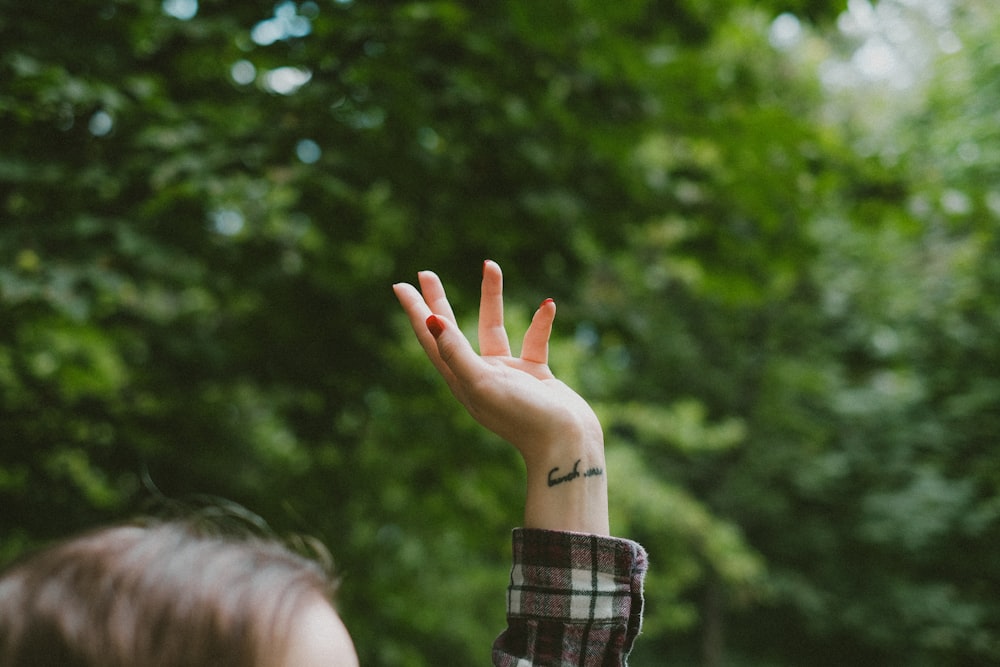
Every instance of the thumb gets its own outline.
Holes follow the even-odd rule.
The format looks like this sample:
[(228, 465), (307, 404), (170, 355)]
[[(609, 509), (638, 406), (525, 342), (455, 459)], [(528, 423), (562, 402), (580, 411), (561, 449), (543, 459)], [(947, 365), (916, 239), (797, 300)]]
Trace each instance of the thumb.
[(426, 320), (426, 326), (434, 338), (437, 345), (440, 358), (451, 371), (457, 380), (463, 384), (471, 382), (485, 370), (487, 365), (474, 350), (460, 329), (445, 317), (432, 314)]

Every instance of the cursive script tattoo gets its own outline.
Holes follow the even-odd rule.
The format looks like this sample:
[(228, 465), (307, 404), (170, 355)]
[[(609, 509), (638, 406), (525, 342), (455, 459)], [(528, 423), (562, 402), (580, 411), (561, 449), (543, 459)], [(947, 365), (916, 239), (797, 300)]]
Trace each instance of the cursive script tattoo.
[(554, 476), (559, 470), (558, 466), (549, 471), (548, 476), (548, 486), (552, 487), (562, 483), (571, 481), (581, 477), (591, 477), (603, 475), (603, 469), (599, 467), (591, 467), (581, 474), (579, 471), (579, 467), (581, 460), (577, 460), (574, 465), (572, 471), (560, 476)]

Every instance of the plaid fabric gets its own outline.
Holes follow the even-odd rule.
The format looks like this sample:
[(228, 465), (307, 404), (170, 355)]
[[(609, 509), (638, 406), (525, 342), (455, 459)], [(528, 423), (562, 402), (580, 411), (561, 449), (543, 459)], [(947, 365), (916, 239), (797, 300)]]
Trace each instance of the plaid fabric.
[(641, 546), (628, 540), (574, 533), (517, 528), (513, 534), (514, 562), (508, 594), (508, 629), (498, 637), (493, 647), (493, 663), (498, 667), (623, 667), (640, 630), (643, 604), (642, 586), (647, 566), (647, 554)]

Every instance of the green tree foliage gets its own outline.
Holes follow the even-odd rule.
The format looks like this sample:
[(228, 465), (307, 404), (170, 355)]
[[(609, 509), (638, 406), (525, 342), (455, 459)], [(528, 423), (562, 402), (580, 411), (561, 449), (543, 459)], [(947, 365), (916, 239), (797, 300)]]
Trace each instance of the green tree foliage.
[[(805, 97), (792, 62), (767, 62), (758, 43), (740, 58), (737, 41), (720, 50), (758, 76), (741, 78), (747, 89), (730, 104), (743, 120), (772, 115), (743, 136), (732, 118), (699, 137), (699, 156), (730, 156), (697, 180), (705, 201), (726, 203), (699, 224), (699, 210), (677, 207), (633, 235), (631, 249), (602, 268), (590, 297), (605, 336), (621, 341), (631, 387), (642, 400), (690, 395), (716, 420), (736, 420), (746, 432), (736, 447), (678, 460), (676, 447), (657, 454), (634, 425), (624, 432), (651, 463), (693, 490), (717, 518), (738, 526), (767, 569), (763, 578), (740, 581), (711, 570), (698, 580), (701, 646), (667, 642), (654, 650), (700, 656), (704, 664), (984, 664), (997, 660), (996, 609), (991, 600), (997, 577), (988, 545), (997, 541), (997, 485), (990, 445), (995, 441), (997, 411), (995, 321), (996, 230), (995, 147), (990, 122), (997, 58), (985, 34), (996, 27), (996, 11), (979, 2), (928, 21), (899, 3), (884, 2), (877, 8), (856, 2), (838, 23), (890, 20), (919, 34), (927, 30), (945, 54), (919, 63), (924, 78), (903, 89), (884, 79), (842, 90), (828, 81), (822, 107)], [(872, 69), (859, 38), (840, 46), (828, 39), (805, 42), (797, 56), (808, 77), (817, 62), (830, 69), (845, 47), (853, 65)], [(727, 197), (733, 181), (720, 178), (729, 168), (754, 183), (757, 193)], [(761, 163), (761, 156), (781, 156), (783, 149), (802, 161)], [(785, 215), (789, 223), (769, 238), (769, 221)], [(749, 45), (754, 29), (733, 33)], [(674, 160), (683, 151), (662, 151)]]
[[(646, 626), (632, 664), (879, 665), (983, 664), (1000, 658), (996, 595), (1000, 470), (996, 457), (1000, 269), (997, 108), (997, 11), (985, 0), (922, 18), (917, 3), (827, 2), (504, 1), (496, 3), (320, 1), (49, 0), (0, 6), (0, 557), (86, 526), (157, 507), (157, 499), (207, 494), (243, 502), (282, 531), (313, 533), (331, 546), (344, 579), (341, 608), (366, 665), (483, 664), (502, 617), (509, 528), (519, 520), (523, 482), (516, 455), (461, 413), (424, 359), (392, 300), (389, 285), (429, 266), (442, 273), (460, 312), (474, 316), (479, 263), (490, 256), (507, 269), (511, 328), (524, 328), (532, 305), (551, 295), (561, 305), (552, 352), (554, 368), (595, 403), (607, 428), (615, 530), (645, 542), (652, 555)], [(941, 47), (905, 95), (886, 83), (839, 85), (833, 76), (861, 47), (856, 26), (877, 14), (909, 17), (908, 27)]]

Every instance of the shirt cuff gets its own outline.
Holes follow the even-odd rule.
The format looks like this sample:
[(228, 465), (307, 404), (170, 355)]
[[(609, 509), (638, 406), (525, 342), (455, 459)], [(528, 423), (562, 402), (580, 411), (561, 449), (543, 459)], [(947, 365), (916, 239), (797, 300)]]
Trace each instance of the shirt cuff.
[(648, 556), (644, 548), (631, 540), (578, 533), (519, 528), (513, 532), (513, 564), (508, 592), (508, 618), (546, 619), (567, 624), (625, 626), (624, 649), (628, 651), (641, 628), (643, 600), (642, 586), (648, 566)]

